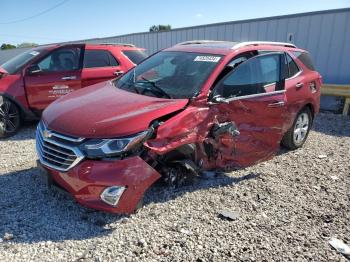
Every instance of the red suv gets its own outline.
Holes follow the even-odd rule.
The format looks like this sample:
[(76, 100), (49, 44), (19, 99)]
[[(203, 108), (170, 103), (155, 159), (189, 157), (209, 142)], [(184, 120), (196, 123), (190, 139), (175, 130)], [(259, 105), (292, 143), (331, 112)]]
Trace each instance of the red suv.
[(9, 136), (15, 134), (18, 130), (23, 119), (30, 119), (38, 117), (42, 111), (53, 101), (62, 96), (75, 90), (100, 82), (112, 79), (118, 77), (141, 61), (147, 57), (144, 50), (129, 44), (101, 44), (97, 45), (87, 44), (68, 44), (62, 45), (41, 46), (25, 52), (17, 56), (0, 66), (0, 138)]
[(110, 212), (125, 213), (133, 212), (142, 199), (145, 191), (160, 177), (168, 184), (174, 186), (207, 170), (232, 170), (248, 166), (270, 158), (278, 151), (281, 143), (292, 150), (301, 147), (306, 139), (314, 118), (319, 109), (321, 76), (314, 68), (307, 52), (289, 43), (263, 42), (240, 42), (192, 41), (179, 44), (159, 52), (145, 60), (116, 81), (101, 83), (72, 93), (56, 101), (45, 110), (37, 129), (36, 147), (42, 172), (51, 184), (61, 187), (72, 194), (78, 202), (85, 206)]

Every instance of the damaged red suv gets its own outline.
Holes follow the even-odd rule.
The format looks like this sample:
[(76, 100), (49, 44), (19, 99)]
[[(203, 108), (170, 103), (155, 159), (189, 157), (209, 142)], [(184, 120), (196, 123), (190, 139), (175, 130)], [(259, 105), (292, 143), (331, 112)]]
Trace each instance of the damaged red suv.
[(193, 41), (183, 43), (156, 53), (128, 72), (118, 80), (97, 84), (69, 94), (55, 102), (46, 109), (37, 129), (36, 145), (42, 173), (50, 183), (68, 191), (82, 205), (104, 211), (118, 213), (131, 213), (138, 207), (145, 191), (156, 181), (161, 178), (168, 184), (177, 185), (189, 177), (196, 176), (207, 170), (232, 170), (248, 166), (270, 158), (279, 150), (280, 143), (292, 150), (301, 147), (306, 139), (314, 118), (319, 109), (321, 77), (314, 69), (308, 53), (289, 43), (263, 42), (234, 42)]
[(66, 44), (58, 45), (40, 46), (22, 53), (10, 60), (0, 66), (0, 138), (7, 137), (13, 135), (18, 131), (23, 120), (35, 119), (39, 119), (42, 111), (53, 101), (62, 96), (75, 90), (91, 85), (118, 77), (141, 61), (147, 56), (142, 49), (130, 44)]

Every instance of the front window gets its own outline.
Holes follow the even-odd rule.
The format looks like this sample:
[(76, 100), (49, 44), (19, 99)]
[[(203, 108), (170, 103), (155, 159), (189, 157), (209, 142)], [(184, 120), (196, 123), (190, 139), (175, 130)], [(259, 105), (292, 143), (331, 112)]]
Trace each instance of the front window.
[(14, 74), (24, 66), (40, 54), (40, 52), (36, 50), (29, 50), (31, 51), (27, 51), (16, 56), (0, 66), (10, 74)]
[(281, 64), (280, 62), (284, 56), (283, 54), (275, 53), (256, 56), (245, 61), (240, 64), (229, 74), (221, 81), (214, 91), (213, 96), (219, 96), (227, 99), (273, 92), (283, 89), (281, 85)]
[(65, 48), (60, 48), (56, 50), (55, 50), (51, 53), (45, 58), (38, 63), (39, 68), (44, 72), (53, 72), (68, 71), (75, 70), (79, 69), (80, 55), (80, 48), (74, 47), (69, 47)]
[(120, 80), (115, 83), (117, 87), (128, 91), (145, 95), (166, 98), (172, 98), (176, 99), (183, 98), (191, 98), (197, 95), (200, 91), (202, 86), (214, 69), (222, 57), (218, 55), (214, 55), (197, 53), (181, 52), (163, 51), (149, 58), (123, 76)]

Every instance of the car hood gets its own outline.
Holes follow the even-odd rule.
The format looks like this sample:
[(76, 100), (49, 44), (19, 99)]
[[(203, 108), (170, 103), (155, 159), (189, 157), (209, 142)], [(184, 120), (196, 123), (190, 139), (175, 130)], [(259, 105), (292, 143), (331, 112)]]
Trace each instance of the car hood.
[(185, 107), (189, 99), (165, 99), (145, 96), (133, 93), (116, 88), (111, 81), (108, 81), (84, 88), (69, 94), (57, 100), (53, 103), (44, 111), (42, 119), (48, 128), (57, 132), (75, 137), (94, 138), (108, 138), (125, 136), (146, 130), (152, 121), (158, 118), (181, 109)]

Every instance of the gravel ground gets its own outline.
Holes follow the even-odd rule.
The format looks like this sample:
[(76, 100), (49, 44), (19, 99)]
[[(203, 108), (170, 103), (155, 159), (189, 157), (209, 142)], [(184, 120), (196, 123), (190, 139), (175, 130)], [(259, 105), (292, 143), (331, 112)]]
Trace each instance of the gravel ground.
[[(29, 125), (13, 138), (0, 142), (0, 261), (30, 260), (39, 261), (71, 261), (75, 260), (96, 261), (239, 261), (346, 261), (346, 258), (331, 248), (328, 243), (330, 237), (337, 237), (350, 245), (350, 118), (331, 114), (320, 114), (317, 119), (307, 142), (302, 149), (289, 152), (283, 150), (272, 160), (238, 171), (211, 179), (201, 179), (194, 184), (172, 190), (157, 186), (147, 193), (145, 207), (130, 217), (112, 215), (85, 209), (66, 196), (58, 192), (47, 190), (37, 176), (38, 172), (35, 168), (34, 125)], [(220, 210), (236, 211), (237, 219), (231, 222), (217, 215)]]

